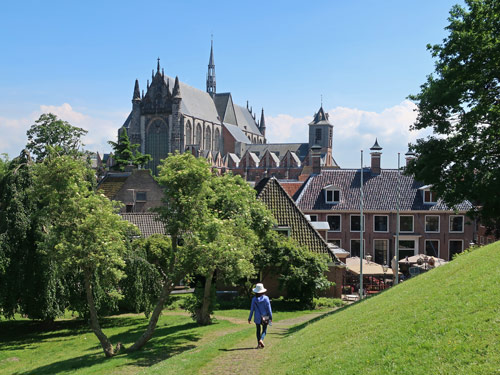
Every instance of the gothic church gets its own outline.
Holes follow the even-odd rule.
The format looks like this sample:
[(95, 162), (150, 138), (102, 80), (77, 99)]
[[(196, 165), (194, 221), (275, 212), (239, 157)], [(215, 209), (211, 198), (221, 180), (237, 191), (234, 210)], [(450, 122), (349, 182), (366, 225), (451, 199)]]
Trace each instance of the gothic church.
[(338, 168), (332, 156), (332, 126), (328, 120), (328, 115), (321, 107), (309, 125), (309, 142), (293, 144), (267, 144), (265, 136), (266, 128), (263, 109), (259, 122), (247, 103), (246, 107), (235, 104), (230, 93), (217, 93), (213, 45), (212, 41), (206, 81), (206, 91), (200, 90), (171, 77), (165, 75), (158, 58), (156, 73), (153, 69), (151, 82), (147, 82), (146, 93), (140, 91), (138, 79), (136, 79), (132, 101), (132, 110), (119, 132), (126, 131), (132, 143), (140, 145), (140, 152), (152, 155), (152, 160), (147, 166), (156, 176), (159, 162), (175, 151), (184, 152), (191, 152), (197, 156), (205, 157), (216, 167), (223, 170), (227, 168), (249, 180), (254, 180), (273, 175), (279, 178), (298, 178), (306, 166), (313, 166), (311, 146), (315, 146), (319, 162), (323, 167)]

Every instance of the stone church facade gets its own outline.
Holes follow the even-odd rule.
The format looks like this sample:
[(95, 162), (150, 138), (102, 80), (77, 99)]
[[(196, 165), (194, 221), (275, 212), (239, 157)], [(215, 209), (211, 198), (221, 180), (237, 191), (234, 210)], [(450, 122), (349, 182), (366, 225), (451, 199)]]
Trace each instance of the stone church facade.
[(132, 110), (118, 133), (126, 130), (132, 143), (140, 145), (140, 152), (152, 155), (152, 160), (146, 167), (157, 175), (159, 162), (173, 152), (190, 152), (198, 156), (207, 158), (214, 166), (222, 171), (230, 170), (251, 180), (274, 176), (278, 178), (296, 179), (303, 173), (311, 174), (313, 165), (313, 146), (315, 146), (318, 163), (327, 168), (338, 168), (332, 155), (333, 126), (328, 120), (328, 115), (321, 107), (309, 125), (309, 142), (293, 144), (268, 144), (265, 137), (266, 127), (263, 108), (259, 121), (247, 101), (246, 107), (240, 106), (233, 102), (231, 93), (217, 93), (213, 47), (212, 42), (206, 81), (206, 91), (200, 90), (164, 74), (159, 58), (156, 71), (152, 72), (151, 82), (147, 81), (146, 92), (141, 91), (136, 79), (132, 101)]

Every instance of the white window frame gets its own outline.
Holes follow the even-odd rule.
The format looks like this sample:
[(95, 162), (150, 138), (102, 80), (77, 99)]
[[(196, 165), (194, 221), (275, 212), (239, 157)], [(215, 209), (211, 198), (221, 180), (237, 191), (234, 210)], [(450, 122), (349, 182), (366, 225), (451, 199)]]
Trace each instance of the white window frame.
[[(325, 195), (325, 203), (332, 204), (336, 204), (340, 202), (341, 198), (341, 190), (338, 188), (333, 187), (329, 187), (324, 189)], [(332, 191), (332, 200), (328, 200), (328, 192)], [(335, 197), (335, 192), (338, 191), (338, 199), (336, 202)]]
[(461, 252), (465, 251), (464, 250), (464, 240), (462, 239), (449, 239), (448, 242), (448, 260), (450, 261), (452, 260), (451, 253), (450, 243), (453, 241), (456, 242), (461, 242), (462, 244), (462, 248)]
[(333, 216), (337, 216), (341, 219), (340, 220), (339, 230), (333, 230), (329, 229), (328, 232), (335, 233), (341, 232), (342, 230), (342, 215), (340, 214), (329, 214), (331, 215), (326, 215), (326, 222), (328, 222), (328, 217)]
[[(440, 233), (440, 220), (441, 216), (439, 215), (425, 215), (424, 224), (424, 229), (425, 233)], [(428, 231), (427, 228), (426, 224), (427, 222), (427, 217), (438, 217), (438, 230), (436, 231)]]
[[(414, 247), (413, 251), (414, 251), (413, 255), (417, 255), (418, 254), (418, 250), (419, 242), (418, 237), (413, 236), (407, 237), (401, 237), (400, 235), (399, 240), (399, 242), (404, 241), (413, 241), (414, 243)], [(395, 245), (399, 247), (399, 243), (396, 243), (396, 239), (394, 239)], [(399, 250), (401, 250), (400, 248)], [(395, 248), (396, 250), (396, 247)]]
[[(423, 203), (426, 204), (436, 204), (437, 202), (437, 198), (436, 193), (431, 190), (433, 189), (424, 189), (423, 191), (422, 189), (423, 199)], [(431, 197), (435, 196), (434, 197), (435, 201), (427, 201), (425, 196), (426, 194), (426, 192), (430, 192)]]
[[(358, 214), (351, 214), (350, 217), (349, 222), (349, 226), (350, 232), (358, 233), (361, 231), (359, 230), (352, 230), (352, 219), (350, 219), (354, 216), (361, 216)], [(364, 214), (363, 217), (363, 232), (366, 232), (366, 218)], [(361, 225), (361, 220), (360, 222), (360, 227)]]
[[(400, 215), (399, 220), (400, 220), (399, 227), (400, 233), (413, 233), (414, 231), (415, 222), (414, 215)], [(404, 217), (412, 217), (412, 230), (408, 231), (402, 230), (401, 227), (401, 218)]]
[(327, 239), (328, 244), (329, 243), (333, 243), (333, 241), (339, 241), (339, 243), (338, 247), (341, 248), (342, 248), (341, 243), (342, 245), (342, 239), (338, 238), (330, 238), (332, 239)]
[(440, 258), (440, 245), (441, 241), (438, 239), (425, 239), (424, 244), (424, 252), (426, 252), (427, 245), (426, 247), (427, 242), (433, 241), (437, 241), (438, 242), (437, 253), (438, 253), (437, 257)]
[[(389, 255), (389, 239), (385, 239), (375, 238), (377, 239), (373, 239), (373, 260), (375, 263), (375, 255), (376, 257), (375, 250), (376, 252), (375, 243), (377, 241), (385, 241), (387, 246), (386, 254), (385, 258), (387, 259), (387, 263), (391, 263), (390, 262)], [(386, 264), (388, 265), (390, 264)]]
[[(452, 233), (464, 233), (464, 228), (465, 224), (464, 215), (450, 215), (449, 218), (449, 232)], [(452, 231), (452, 218), (456, 218), (454, 217), (461, 217), (462, 219), (462, 230), (460, 231)]]
[[(373, 232), (380, 233), (388, 233), (389, 231), (389, 215), (375, 214), (373, 216)], [(377, 230), (375, 228), (375, 217), (378, 217), (376, 216), (385, 217), (386, 217), (387, 221), (387, 230), (383, 231)]]
[[(146, 202), (147, 200), (147, 191), (136, 191), (135, 194), (135, 201), (138, 202)], [(140, 194), (144, 194), (146, 199), (142, 200), (143, 199), (138, 199), (138, 195)]]
[[(308, 215), (310, 218), (310, 222), (317, 222), (318, 220), (318, 215), (316, 214), (308, 214)], [(315, 217), (315, 220), (313, 220), (313, 217)]]
[[(351, 257), (352, 255), (352, 241), (360, 241), (360, 238), (351, 238), (349, 242), (350, 245), (349, 249), (349, 253)], [(365, 253), (366, 245), (366, 240), (363, 240), (363, 253)], [(361, 246), (360, 249), (361, 251)]]

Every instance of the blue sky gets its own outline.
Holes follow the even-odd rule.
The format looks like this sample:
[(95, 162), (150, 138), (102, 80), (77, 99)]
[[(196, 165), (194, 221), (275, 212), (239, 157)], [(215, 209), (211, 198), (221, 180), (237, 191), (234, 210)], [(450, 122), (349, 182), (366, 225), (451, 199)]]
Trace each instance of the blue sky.
[(321, 98), (334, 126), (334, 158), (343, 167), (359, 166), (359, 150), (368, 150), (377, 136), (383, 151), (382, 167), (396, 167), (398, 152), (406, 153), (408, 142), (426, 134), (410, 134), (408, 127), (415, 117), (414, 105), (405, 98), (418, 91), (434, 64), (425, 44), (442, 42), (450, 9), (458, 0), (381, 1), (356, 0), (350, 1), (326, 1), (256, 1), (248, 2), (224, 1), (161, 1), (153, 2), (121, 1), (83, 2), (63, 1), (9, 2), (2, 5), (2, 22), (0, 26), (0, 153), (6, 152), (12, 157), (18, 154), (26, 142), (25, 132), (41, 113), (51, 111), (73, 124), (90, 130), (86, 142), (89, 149), (108, 153), (106, 141), (113, 138), (130, 110), (134, 82), (137, 77), (143, 89), (159, 57), (166, 74), (204, 90), (211, 36), (213, 32), (218, 92), (231, 92), (235, 102), (245, 106), (247, 99), (256, 112), (265, 107), (268, 142), (288, 142), (307, 141), (307, 124), (319, 107)]

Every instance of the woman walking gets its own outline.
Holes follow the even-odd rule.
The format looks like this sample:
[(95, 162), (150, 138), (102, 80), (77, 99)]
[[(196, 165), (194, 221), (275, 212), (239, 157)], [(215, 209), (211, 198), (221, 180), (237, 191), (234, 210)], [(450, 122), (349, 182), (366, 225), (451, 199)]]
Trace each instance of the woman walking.
[(263, 283), (257, 283), (253, 291), (256, 295), (252, 299), (250, 313), (248, 320), (248, 323), (251, 324), (252, 315), (254, 314), (254, 322), (256, 325), (256, 332), (258, 344), (257, 349), (265, 346), (263, 341), (266, 335), (268, 324), (271, 324), (272, 320), (272, 312), (269, 298), (264, 294), (268, 290), (264, 288)]

